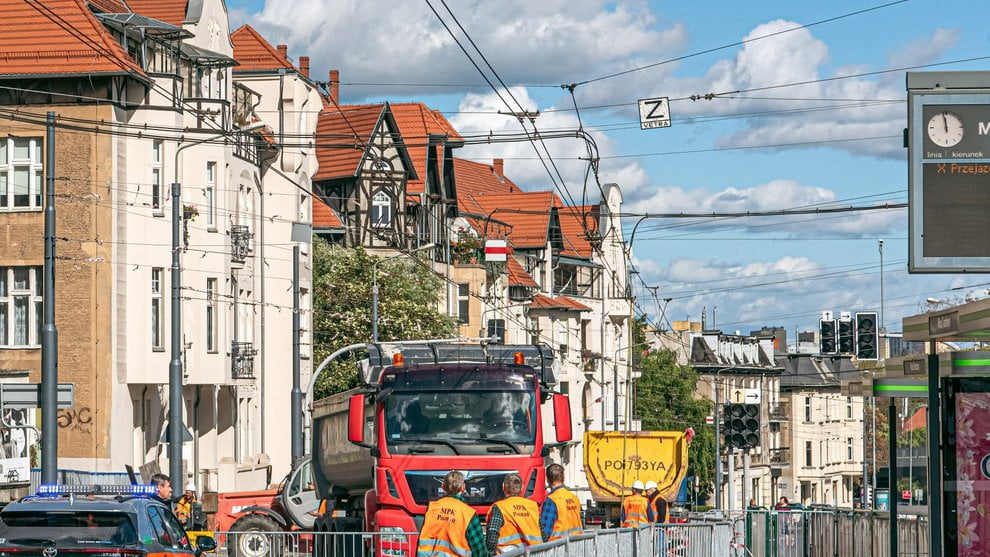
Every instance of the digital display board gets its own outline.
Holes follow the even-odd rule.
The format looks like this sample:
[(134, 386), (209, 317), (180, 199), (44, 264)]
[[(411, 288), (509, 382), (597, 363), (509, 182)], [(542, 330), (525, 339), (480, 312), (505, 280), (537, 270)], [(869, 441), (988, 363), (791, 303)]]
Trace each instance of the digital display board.
[(990, 273), (990, 72), (908, 72), (909, 225), (909, 273)]

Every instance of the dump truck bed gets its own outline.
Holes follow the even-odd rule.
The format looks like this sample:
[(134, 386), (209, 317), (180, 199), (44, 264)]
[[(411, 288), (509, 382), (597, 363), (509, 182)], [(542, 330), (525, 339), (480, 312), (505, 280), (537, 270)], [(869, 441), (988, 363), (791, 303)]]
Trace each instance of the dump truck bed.
[(623, 496), (631, 495), (631, 486), (636, 479), (644, 483), (652, 480), (657, 482), (660, 494), (668, 501), (674, 500), (687, 472), (688, 464), (688, 443), (684, 432), (664, 431), (620, 432), (587, 431), (584, 435), (584, 455), (585, 471), (594, 500), (599, 503), (620, 501)]

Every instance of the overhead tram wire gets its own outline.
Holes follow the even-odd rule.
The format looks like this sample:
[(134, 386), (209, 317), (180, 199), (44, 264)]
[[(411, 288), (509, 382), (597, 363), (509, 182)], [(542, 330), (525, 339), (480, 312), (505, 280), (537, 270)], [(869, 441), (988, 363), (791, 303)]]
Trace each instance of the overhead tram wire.
[(855, 16), (907, 2), (907, 0), (898, 0), (852, 12), (847, 13), (791, 28), (735, 42), (646, 65), (577, 82), (572, 85), (578, 86), (601, 81), (671, 63), (754, 42), (780, 35)]

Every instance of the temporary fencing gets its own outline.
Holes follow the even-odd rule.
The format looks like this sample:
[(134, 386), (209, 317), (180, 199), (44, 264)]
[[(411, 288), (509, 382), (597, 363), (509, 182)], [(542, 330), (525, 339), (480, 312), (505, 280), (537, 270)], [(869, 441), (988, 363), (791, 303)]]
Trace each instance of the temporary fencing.
[[(874, 511), (861, 511), (848, 509), (808, 510), (789, 509), (785, 510), (749, 510), (746, 517), (746, 546), (754, 557), (822, 557), (874, 555), (889, 555), (889, 536), (890, 520), (889, 513)], [(898, 536), (898, 555), (904, 557), (920, 557), (929, 555), (927, 517), (910, 515), (899, 515), (897, 520)]]

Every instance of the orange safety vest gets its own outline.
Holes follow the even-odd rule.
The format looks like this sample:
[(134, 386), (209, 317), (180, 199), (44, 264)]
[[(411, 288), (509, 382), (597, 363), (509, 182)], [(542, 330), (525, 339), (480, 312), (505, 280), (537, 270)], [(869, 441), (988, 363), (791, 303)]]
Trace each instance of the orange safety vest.
[(624, 518), (622, 524), (622, 528), (635, 527), (648, 523), (647, 508), (648, 501), (643, 495), (634, 494), (623, 501), (622, 507)]
[[(654, 493), (653, 498), (649, 498), (648, 503), (653, 512), (655, 523), (667, 523), (667, 515), (669, 510), (669, 506), (666, 501), (666, 500), (661, 497), (659, 491)], [(659, 503), (662, 499), (664, 502), (664, 510), (663, 515), (660, 514)]]
[(503, 519), (503, 523), (499, 531), (497, 545), (498, 553), (506, 552), (513, 548), (542, 543), (542, 537), (539, 525), (539, 509), (535, 502), (518, 496), (513, 496), (494, 503), (494, 507), (498, 508)]
[(580, 501), (577, 496), (572, 493), (564, 487), (560, 487), (555, 489), (549, 494), (548, 499), (552, 500), (556, 506), (557, 510), (557, 519), (553, 525), (550, 535), (547, 541), (551, 541), (569, 536), (578, 535), (582, 531), (581, 508)]
[(471, 557), (472, 552), (468, 542), (466, 534), (469, 522), (475, 515), (475, 511), (465, 503), (453, 497), (448, 496), (429, 503), (425, 516), (417, 548), (417, 557)]

